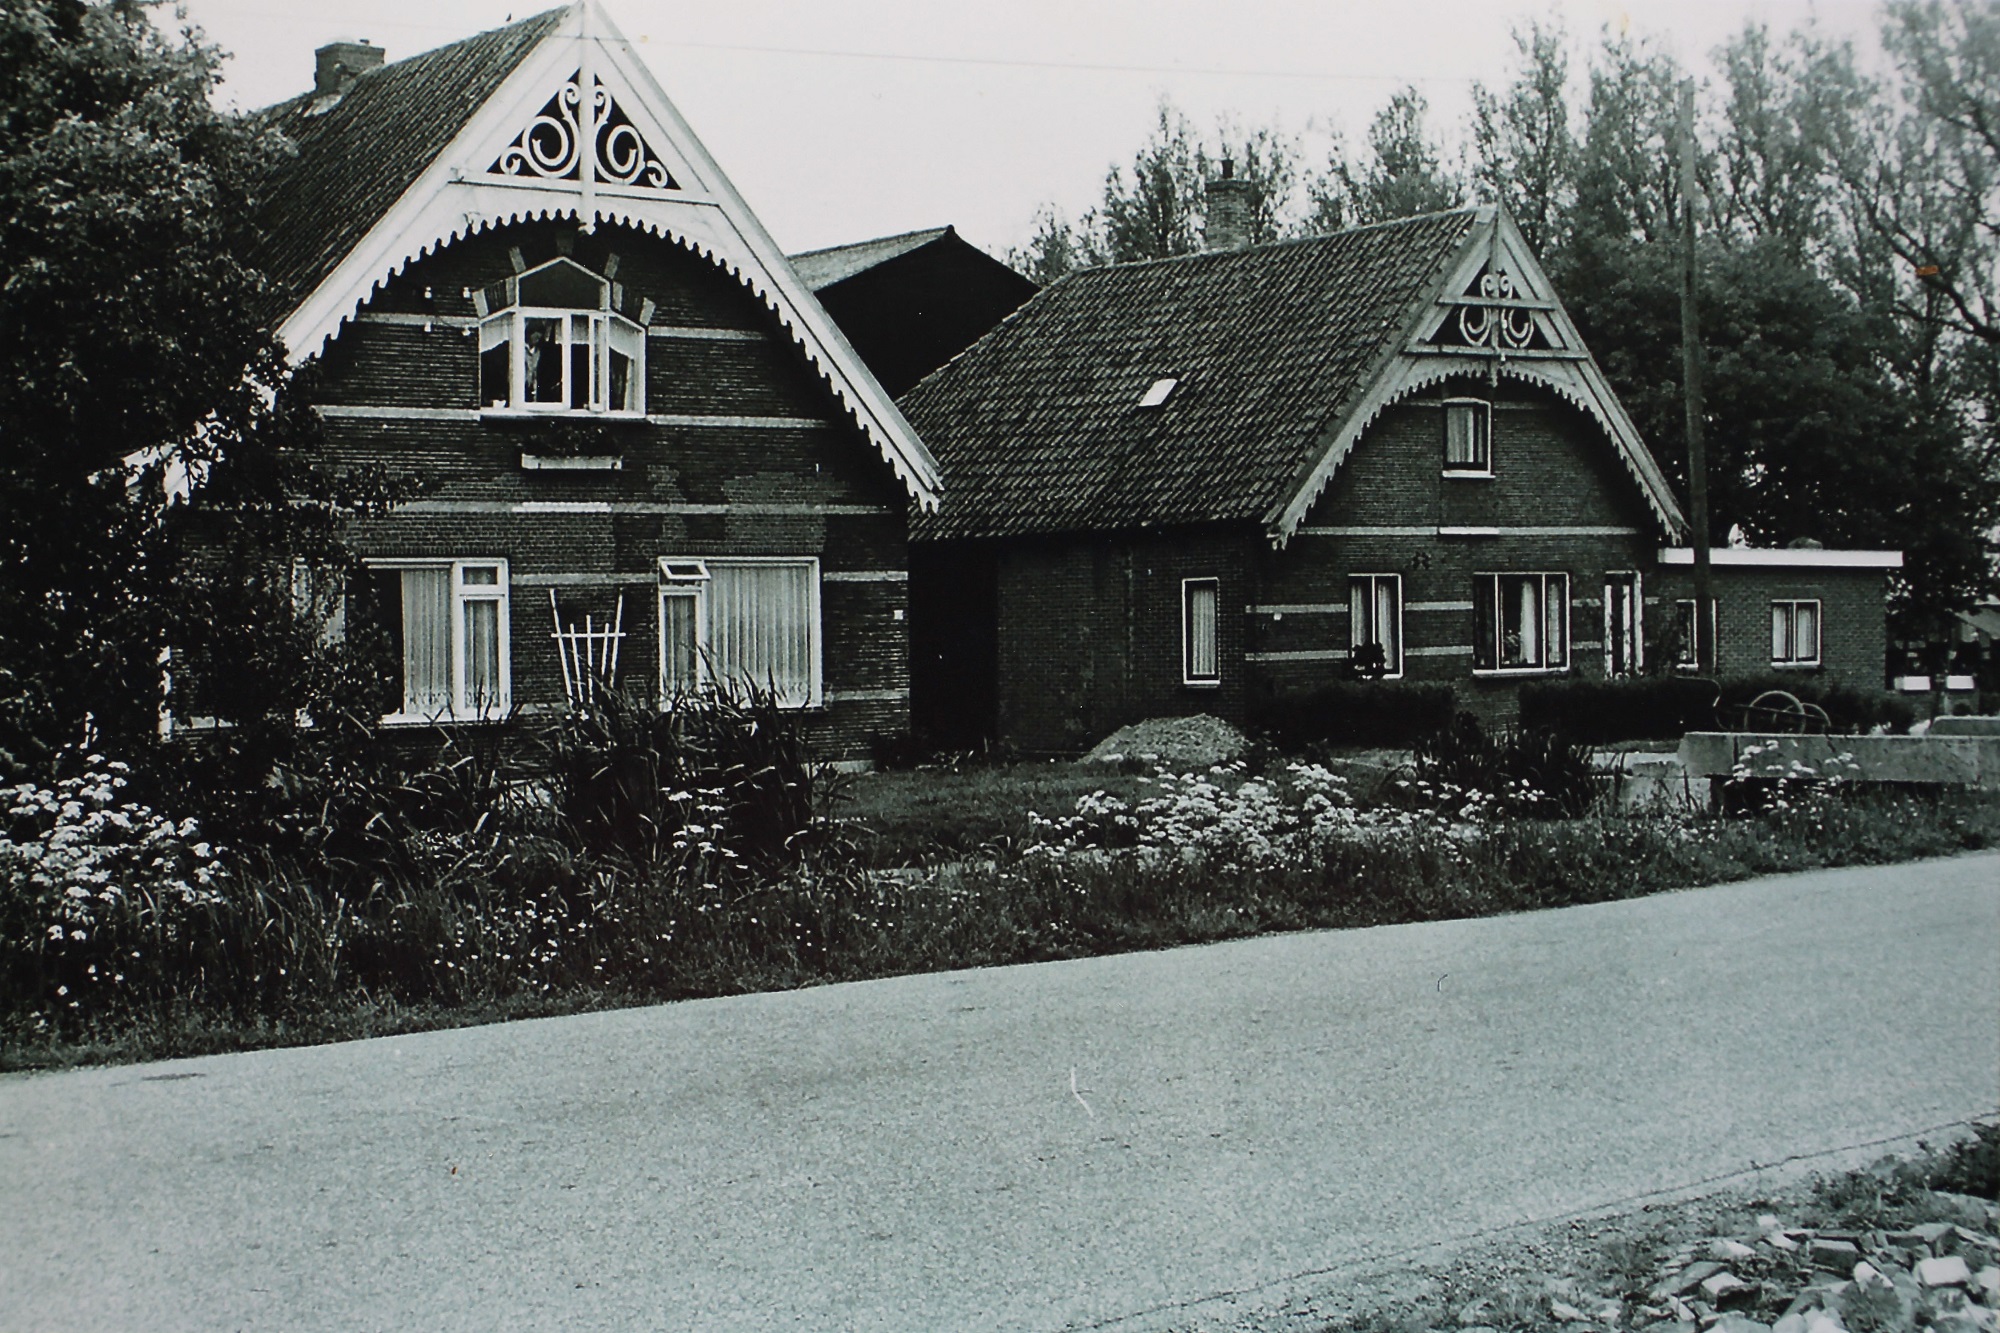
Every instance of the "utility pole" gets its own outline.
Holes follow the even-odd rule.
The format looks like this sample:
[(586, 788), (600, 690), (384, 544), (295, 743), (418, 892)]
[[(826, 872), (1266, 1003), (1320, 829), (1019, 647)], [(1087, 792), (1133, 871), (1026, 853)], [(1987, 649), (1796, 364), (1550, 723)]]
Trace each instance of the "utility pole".
[(1682, 216), (1681, 311), (1685, 398), (1685, 420), (1691, 513), (1694, 599), (1693, 633), (1697, 670), (1704, 675), (1715, 674), (1715, 645), (1709, 610), (1713, 599), (1710, 548), (1701, 349), (1696, 298), (1696, 256), (1694, 211), (1696, 192), (1694, 105), (1694, 81), (1691, 77), (1681, 83), (1679, 105), (1679, 149)]

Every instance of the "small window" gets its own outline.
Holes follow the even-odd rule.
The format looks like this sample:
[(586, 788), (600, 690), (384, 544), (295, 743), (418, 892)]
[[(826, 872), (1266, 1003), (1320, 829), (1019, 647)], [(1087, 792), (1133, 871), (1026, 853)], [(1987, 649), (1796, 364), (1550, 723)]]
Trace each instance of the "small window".
[(1350, 580), (1349, 627), (1350, 663), (1354, 674), (1363, 678), (1394, 678), (1403, 675), (1401, 634), (1402, 602), (1400, 575), (1391, 574), (1354, 576)]
[(663, 706), (713, 684), (770, 693), (780, 707), (816, 707), (821, 701), (821, 647), (818, 562), (812, 559), (670, 559), (660, 560), (660, 693)]
[(1145, 409), (1157, 408), (1165, 404), (1178, 385), (1178, 378), (1163, 377), (1155, 380), (1142, 397), (1138, 406)]
[(1568, 667), (1568, 576), (1561, 573), (1532, 573), (1528, 574), (1488, 574), (1475, 576), (1474, 595), (1475, 622), (1474, 667), (1479, 670), (1562, 670)]
[(508, 580), (506, 561), (399, 562), (371, 567), (376, 597), (375, 611), (395, 645), (401, 680), (401, 699), (392, 721), (466, 721), (499, 719), (508, 713), (510, 689)]
[(1821, 658), (1821, 603), (1817, 600), (1774, 600), (1771, 604), (1772, 662), (1774, 666), (1818, 666)]
[(1212, 685), (1220, 682), (1219, 623), (1219, 580), (1212, 578), (1183, 579), (1183, 645), (1184, 683), (1192, 685)]
[(1492, 471), (1491, 444), (1491, 405), (1487, 401), (1472, 399), (1447, 399), (1445, 403), (1445, 446), (1444, 469), (1447, 473), (1490, 475)]
[[(1690, 598), (1676, 600), (1672, 647), (1674, 667), (1678, 670), (1691, 671), (1699, 668), (1698, 647), (1695, 638), (1695, 601)], [(1712, 597), (1709, 601), (1706, 629), (1713, 658), (1719, 666), (1721, 656), (1720, 652), (1718, 602)]]
[(1603, 598), (1605, 675), (1610, 678), (1639, 675), (1644, 669), (1643, 578), (1638, 572), (1614, 572), (1606, 575)]
[(638, 414), (644, 411), (645, 329), (615, 310), (613, 283), (566, 259), (557, 259), (494, 291), (508, 306), (485, 317), (479, 325), (480, 405), (543, 412), (583, 411)]

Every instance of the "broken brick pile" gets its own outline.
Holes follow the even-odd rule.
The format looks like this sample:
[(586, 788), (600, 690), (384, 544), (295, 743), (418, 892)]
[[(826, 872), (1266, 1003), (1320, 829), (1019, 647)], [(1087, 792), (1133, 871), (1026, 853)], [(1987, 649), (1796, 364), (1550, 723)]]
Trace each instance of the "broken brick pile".
[(1557, 1322), (1577, 1328), (1627, 1328), (1663, 1333), (1926, 1333), (2000, 1333), (2000, 1241), (1993, 1232), (1994, 1213), (1970, 1200), (1985, 1216), (1987, 1231), (1940, 1221), (1889, 1232), (1786, 1228), (1775, 1215), (1759, 1216), (1755, 1234), (1714, 1238), (1670, 1256), (1661, 1280), (1624, 1302), (1591, 1310), (1552, 1300), (1549, 1312)]

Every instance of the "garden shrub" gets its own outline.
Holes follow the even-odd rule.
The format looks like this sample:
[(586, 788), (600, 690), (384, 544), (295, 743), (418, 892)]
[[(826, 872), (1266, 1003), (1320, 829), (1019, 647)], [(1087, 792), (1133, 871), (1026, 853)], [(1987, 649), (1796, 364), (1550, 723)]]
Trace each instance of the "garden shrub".
[(1476, 793), (1497, 806), (1497, 813), (1544, 818), (1581, 815), (1589, 808), (1599, 788), (1589, 749), (1551, 728), (1516, 728), (1491, 738), (1473, 714), (1460, 712), (1445, 729), (1420, 739), (1412, 752), (1416, 778), (1423, 786), (1405, 785), (1404, 793), (1434, 789), (1446, 794), (1439, 799), (1454, 800), (1454, 792)]
[(1303, 694), (1274, 694), (1253, 704), (1251, 722), (1280, 752), (1297, 753), (1324, 746), (1367, 746), (1404, 748), (1421, 737), (1449, 726), (1455, 710), (1455, 692), (1447, 683), (1375, 681), (1333, 683)]
[(1906, 732), (1917, 714), (1913, 705), (1895, 694), (1879, 690), (1864, 690), (1799, 674), (1767, 673), (1714, 680), (1682, 675), (1593, 680), (1572, 678), (1524, 683), (1519, 693), (1521, 726), (1530, 730), (1549, 728), (1594, 745), (1627, 740), (1673, 740), (1691, 731), (1735, 729), (1741, 709), (1766, 691), (1781, 690), (1825, 710), (1835, 733), (1865, 733), (1880, 725), (1893, 732)]

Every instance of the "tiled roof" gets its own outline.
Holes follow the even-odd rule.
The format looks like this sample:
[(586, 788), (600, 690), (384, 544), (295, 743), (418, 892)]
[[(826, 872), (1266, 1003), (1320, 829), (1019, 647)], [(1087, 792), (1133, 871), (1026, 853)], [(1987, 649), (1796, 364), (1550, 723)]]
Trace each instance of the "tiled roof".
[[(1419, 306), (1440, 285), (1476, 226), (1479, 211), (1466, 209), (1262, 247), (1079, 271), (1045, 289), (988, 335), (910, 391), (899, 404), (943, 467), (946, 501), (939, 511), (914, 518), (912, 535), (933, 540), (1262, 519), (1296, 487), (1323, 428), (1341, 419), (1378, 375)], [(1139, 407), (1149, 387), (1164, 377), (1179, 381), (1162, 407)]]
[(951, 234), (953, 228), (945, 226), (797, 254), (789, 257), (795, 270), (810, 289), (818, 291)]
[(253, 260), (273, 280), (274, 318), (282, 316), (313, 291), (408, 189), (527, 54), (560, 23), (567, 9), (559, 8), (363, 73), (333, 106), (315, 115), (316, 96), (309, 93), (254, 114), (260, 122), (277, 128), (297, 145), (297, 153), (261, 185), (261, 245)]

